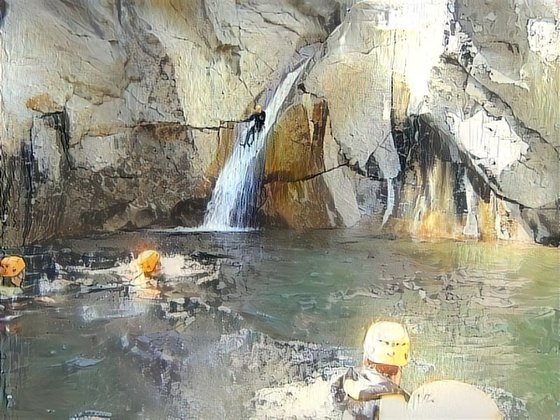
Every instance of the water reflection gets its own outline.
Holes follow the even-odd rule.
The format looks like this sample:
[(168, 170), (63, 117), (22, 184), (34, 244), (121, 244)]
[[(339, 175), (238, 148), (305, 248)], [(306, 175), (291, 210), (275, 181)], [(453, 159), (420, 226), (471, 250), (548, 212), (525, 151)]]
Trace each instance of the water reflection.
[[(249, 232), (223, 235), (209, 232), (149, 232), (71, 241), (25, 250), (29, 264), (27, 297), (11, 308), (4, 302), (3, 316), (24, 314), (2, 325), (2, 402), (16, 418), (66, 418), (89, 409), (113, 413), (113, 418), (242, 418), (256, 416), (268, 407), (262, 398), (287, 383), (315, 378), (314, 389), (322, 389), (335, 368), (357, 363), (364, 330), (373, 319), (389, 317), (407, 323), (412, 334), (413, 361), (402, 382), (411, 391), (427, 380), (451, 378), (483, 386), (509, 410), (510, 418), (553, 418), (558, 411), (560, 381), (556, 373), (559, 366), (559, 250), (529, 246), (465, 243), (415, 243), (372, 237), (357, 231), (300, 232)], [(117, 288), (83, 293), (89, 286), (118, 284), (133, 248), (148, 242), (162, 252), (166, 281), (161, 285), (162, 299), (135, 299)], [(317, 349), (283, 347), (270, 340), (298, 340), (317, 344)], [(37, 301), (37, 295), (45, 295), (52, 300)], [(294, 396), (283, 388), (286, 401)]]

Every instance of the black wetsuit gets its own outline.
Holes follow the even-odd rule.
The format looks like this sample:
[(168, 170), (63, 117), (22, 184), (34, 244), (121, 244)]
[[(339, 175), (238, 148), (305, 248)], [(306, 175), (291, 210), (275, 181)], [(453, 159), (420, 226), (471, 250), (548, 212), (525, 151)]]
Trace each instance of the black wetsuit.
[[(361, 420), (377, 420), (380, 414), (379, 409), (380, 400), (383, 396), (392, 395), (402, 395), (406, 402), (410, 397), (403, 389), (386, 377), (371, 369), (364, 367), (355, 367), (349, 369), (346, 373), (338, 378), (331, 386), (331, 394), (336, 405), (343, 411), (348, 411), (354, 419)], [(351, 397), (344, 391), (344, 384), (346, 381), (361, 382), (361, 388), (356, 400)]]
[(266, 115), (264, 111), (259, 112), (261, 113), (254, 113), (247, 119), (242, 122), (249, 122), (254, 120), (254, 124), (247, 132), (246, 138), (244, 143), (242, 144), (243, 146), (247, 145), (251, 146), (254, 141), (255, 136), (257, 132), (261, 132), (265, 122)]

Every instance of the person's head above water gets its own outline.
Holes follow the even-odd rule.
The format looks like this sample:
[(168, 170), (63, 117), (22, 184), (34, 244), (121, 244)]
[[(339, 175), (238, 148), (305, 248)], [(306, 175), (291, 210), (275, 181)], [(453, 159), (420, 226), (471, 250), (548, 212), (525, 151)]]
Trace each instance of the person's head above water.
[(363, 364), (375, 370), (398, 384), (401, 377), (401, 369), (409, 363), (410, 355), (410, 341), (409, 336), (404, 326), (396, 322), (385, 321), (381, 321), (372, 324), (369, 328), (366, 334), (363, 345)]
[(363, 359), (364, 363), (368, 362), (401, 367), (408, 365), (410, 354), (410, 340), (407, 332), (404, 326), (396, 322), (382, 321), (371, 324), (366, 334), (363, 345)]
[(160, 255), (157, 251), (153, 250), (146, 250), (139, 254), (137, 259), (137, 263), (139, 267), (141, 272), (145, 275), (149, 276), (153, 276), (158, 275), (161, 268), (160, 261)]
[(258, 103), (255, 107), (255, 112), (257, 113), (261, 113), (262, 111), (262, 106), (259, 104)]
[(18, 256), (8, 256), (0, 259), (0, 277), (5, 277), (10, 278), (11, 283), (15, 286), (20, 287), (24, 280), (26, 264), (23, 258)]

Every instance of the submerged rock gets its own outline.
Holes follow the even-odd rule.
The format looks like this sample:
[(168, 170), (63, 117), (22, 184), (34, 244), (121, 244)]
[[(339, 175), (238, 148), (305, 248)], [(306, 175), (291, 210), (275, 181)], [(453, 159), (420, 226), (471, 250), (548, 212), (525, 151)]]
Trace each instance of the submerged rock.
[(101, 362), (104, 359), (94, 359), (79, 357), (67, 361), (65, 364), (68, 366), (83, 368), (93, 366)]
[(170, 394), (172, 386), (182, 380), (182, 373), (181, 375), (183, 360), (187, 354), (187, 347), (184, 339), (177, 331), (168, 331), (162, 332), (152, 333), (140, 336), (133, 341), (133, 345), (127, 353), (140, 362), (144, 372), (153, 379), (160, 390), (165, 394)]
[(259, 419), (263, 418), (272, 419), (298, 418), (321, 419), (339, 419), (341, 414), (334, 405), (330, 396), (330, 388), (331, 384), (327, 381), (320, 379), (308, 383), (302, 382), (298, 382), (283, 386), (271, 388), (263, 388), (258, 390), (255, 396), (251, 401), (251, 406), (255, 411), (255, 415), (250, 418), (254, 419)]
[(102, 420), (111, 419), (112, 417), (112, 413), (104, 411), (92, 410), (86, 410), (74, 415), (69, 419), (72, 420)]
[(67, 369), (72, 370), (76, 370), (90, 367), (94, 366), (98, 364), (104, 360), (104, 358), (97, 359), (93, 358), (76, 357), (65, 362), (64, 365)]
[(259, 412), (256, 407), (263, 405), (251, 401), (251, 395), (260, 389), (282, 386), (295, 381), (325, 381), (324, 375), (329, 375), (338, 367), (347, 365), (349, 359), (345, 351), (313, 344), (275, 340), (263, 334), (242, 327), (245, 322), (230, 311), (219, 308), (192, 313), (188, 328), (177, 331), (165, 331), (144, 334), (130, 340), (130, 345), (120, 347), (162, 392), (168, 408), (179, 418), (203, 418), (219, 416), (228, 411), (228, 418), (247, 418), (247, 412)]

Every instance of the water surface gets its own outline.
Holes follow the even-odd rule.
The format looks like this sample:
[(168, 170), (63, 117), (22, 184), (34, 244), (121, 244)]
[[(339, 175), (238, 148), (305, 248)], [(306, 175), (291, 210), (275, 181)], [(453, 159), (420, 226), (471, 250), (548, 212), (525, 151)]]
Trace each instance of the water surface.
[[(318, 344), (326, 348), (340, 347), (349, 350), (350, 362), (358, 362), (360, 344), (368, 324), (375, 319), (396, 319), (408, 324), (413, 344), (413, 361), (404, 373), (404, 387), (411, 390), (429, 379), (460, 379), (488, 390), (516, 415), (528, 411), (529, 418), (552, 419), (557, 415), (560, 390), (559, 374), (559, 249), (536, 246), (466, 242), (445, 242), (429, 243), (386, 239), (351, 230), (296, 233), (283, 231), (223, 233), (201, 232), (146, 232), (66, 241), (25, 250), (31, 267), (27, 280), (46, 282), (51, 256), (68, 272), (50, 278), (88, 278), (125, 260), (129, 252), (147, 246), (155, 246), (168, 256), (206, 252), (220, 255), (222, 281), (236, 286), (208, 299), (209, 306), (226, 306), (244, 318), (243, 326), (280, 341), (299, 340)], [(165, 379), (123, 350), (138, 336), (175, 329), (176, 325), (161, 317), (160, 302), (130, 300), (116, 291), (80, 295), (74, 292), (59, 294), (43, 289), (57, 301), (51, 304), (29, 301), (18, 313), (22, 317), (5, 324), (12, 332), (2, 334), (3, 408), (9, 418), (67, 418), (83, 410), (96, 409), (113, 413), (114, 418), (172, 418), (177, 415), (176, 395), (187, 393), (184, 418), (236, 418), (252, 416), (248, 402), (261, 384), (249, 377), (223, 378), (218, 366), (207, 367), (221, 359), (210, 359), (208, 347), (235, 329), (214, 318), (183, 326), (182, 333), (189, 333), (183, 350), (172, 350), (184, 360), (191, 374), (205, 375), (180, 379), (197, 383), (180, 392)], [(223, 401), (221, 408), (208, 408), (211, 394)]]

